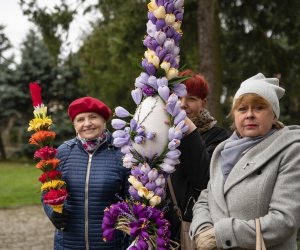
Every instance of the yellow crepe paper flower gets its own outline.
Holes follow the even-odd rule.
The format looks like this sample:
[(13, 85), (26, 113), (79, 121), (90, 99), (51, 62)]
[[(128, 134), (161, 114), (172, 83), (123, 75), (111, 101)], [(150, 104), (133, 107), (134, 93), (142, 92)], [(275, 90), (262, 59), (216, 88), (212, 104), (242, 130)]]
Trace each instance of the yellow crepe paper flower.
[(41, 118), (36, 117), (29, 122), (29, 126), (27, 130), (30, 131), (35, 130), (33, 131), (47, 130), (51, 126), (53, 122), (52, 121), (49, 117), (45, 117)]
[(41, 187), (41, 191), (49, 191), (55, 189), (53, 190), (57, 190), (59, 189), (65, 185), (66, 185), (65, 181), (59, 180), (54, 180), (44, 183)]

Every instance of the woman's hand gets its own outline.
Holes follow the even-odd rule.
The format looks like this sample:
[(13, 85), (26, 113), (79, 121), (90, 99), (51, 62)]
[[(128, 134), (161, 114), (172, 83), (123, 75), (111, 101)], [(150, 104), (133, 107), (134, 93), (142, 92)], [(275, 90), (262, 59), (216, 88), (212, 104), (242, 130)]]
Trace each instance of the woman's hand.
[(196, 249), (199, 250), (217, 250), (216, 241), (214, 232), (214, 228), (211, 226), (209, 226), (204, 228), (196, 235), (195, 239)]

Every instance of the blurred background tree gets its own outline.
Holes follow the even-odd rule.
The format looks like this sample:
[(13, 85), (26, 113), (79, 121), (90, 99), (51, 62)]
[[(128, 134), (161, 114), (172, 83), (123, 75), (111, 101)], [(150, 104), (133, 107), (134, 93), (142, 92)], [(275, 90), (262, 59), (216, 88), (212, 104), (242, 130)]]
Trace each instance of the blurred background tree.
[[(32, 108), (27, 83), (37, 80), (42, 84), (44, 101), (48, 105), (61, 141), (72, 136), (72, 127), (66, 115), (67, 106), (74, 99), (85, 94), (100, 98), (112, 108), (121, 105), (134, 112), (135, 106), (131, 98), (130, 92), (133, 88), (135, 79), (141, 71), (137, 65), (141, 63), (145, 48), (141, 42), (146, 33), (147, 7), (147, 0), (99, 0), (97, 4), (87, 5), (85, 0), (74, 0), (77, 4), (70, 6), (64, 0), (52, 9), (38, 7), (38, 0), (19, 0), (24, 13), (38, 28), (39, 32), (30, 31), (22, 49), (22, 62), (15, 66), (13, 58), (0, 58), (0, 74), (1, 134), (3, 142), (3, 128), (9, 128), (8, 121), (16, 117), (9, 131), (22, 131), (23, 136), (29, 119), (32, 115)], [(300, 22), (300, 2), (295, 0), (280, 1), (276, 0), (251, 1), (239, 0), (185, 0), (185, 13), (182, 27), (183, 37), (180, 43), (181, 66), (203, 73), (211, 84), (211, 94), (209, 98), (209, 108), (223, 126), (228, 126), (229, 122), (225, 117), (228, 113), (233, 95), (242, 81), (260, 71), (268, 77), (279, 77), (282, 86), (288, 91), (281, 103), (281, 120), (287, 124), (300, 124), (299, 110), (300, 72), (299, 68), (300, 44), (299, 34)], [(92, 24), (92, 32), (82, 37), (82, 45), (76, 53), (65, 56), (61, 46), (68, 33), (70, 24), (85, 2), (85, 13), (97, 12), (101, 14), (99, 19)], [(27, 143), (22, 136), (15, 136), (16, 133), (9, 133), (12, 138), (6, 140), (3, 145)], [(6, 48), (7, 40), (1, 40), (0, 54)], [(5, 30), (0, 28), (0, 38), (5, 37)], [(0, 144), (1, 157), (5, 156)]]

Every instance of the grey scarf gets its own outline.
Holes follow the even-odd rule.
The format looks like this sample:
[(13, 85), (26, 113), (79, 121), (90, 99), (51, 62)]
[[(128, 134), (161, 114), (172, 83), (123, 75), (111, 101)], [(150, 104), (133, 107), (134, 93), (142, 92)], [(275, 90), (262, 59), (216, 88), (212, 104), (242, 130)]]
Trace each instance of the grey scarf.
[(263, 136), (251, 137), (247, 137), (241, 138), (235, 131), (230, 137), (227, 141), (224, 146), (224, 148), (221, 152), (221, 167), (224, 178), (224, 182), (225, 182), (229, 174), (233, 168), (240, 158), (242, 154), (243, 153), (253, 147), (266, 138), (276, 131), (273, 129)]

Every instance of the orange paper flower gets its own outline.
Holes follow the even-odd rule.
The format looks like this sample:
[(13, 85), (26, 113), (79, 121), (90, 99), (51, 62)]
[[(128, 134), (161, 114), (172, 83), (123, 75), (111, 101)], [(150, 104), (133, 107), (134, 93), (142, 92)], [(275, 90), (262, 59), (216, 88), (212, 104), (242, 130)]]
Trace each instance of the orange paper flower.
[(43, 160), (42, 160), (36, 164), (36, 167), (44, 172), (47, 171), (55, 170), (57, 167), (60, 161), (56, 158), (51, 158), (53, 159)]
[(33, 145), (40, 146), (38, 147), (43, 147), (49, 145), (55, 139), (56, 133), (51, 131), (37, 131), (37, 132), (33, 134), (29, 140), (29, 143)]

